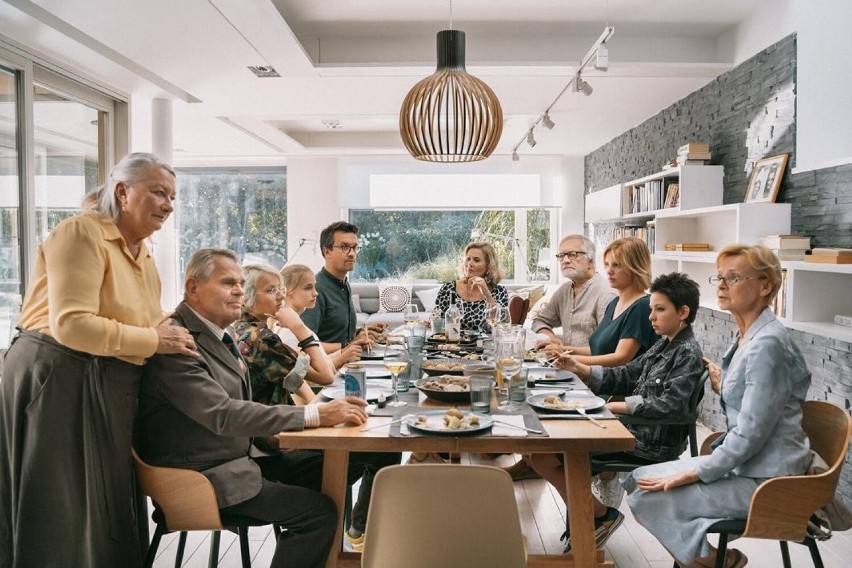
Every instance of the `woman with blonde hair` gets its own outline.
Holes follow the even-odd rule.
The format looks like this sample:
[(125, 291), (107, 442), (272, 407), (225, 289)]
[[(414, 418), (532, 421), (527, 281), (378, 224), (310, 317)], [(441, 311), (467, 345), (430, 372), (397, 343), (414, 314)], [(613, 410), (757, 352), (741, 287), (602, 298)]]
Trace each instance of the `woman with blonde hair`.
[[(292, 264), (281, 269), (280, 273), (282, 286), (286, 289), (286, 303), (297, 315), (308, 309), (315, 307), (318, 295), (316, 287), (316, 276), (308, 266), (301, 264)], [(332, 379), (336, 369), (343, 367), (347, 363), (360, 360), (362, 349), (358, 343), (351, 343), (345, 347), (330, 354), (323, 353), (324, 359), (331, 368)], [(279, 334), (284, 342), (292, 346), (295, 339), (286, 329), (279, 330)], [(309, 374), (308, 379), (314, 381)]]
[(446, 283), (440, 288), (436, 301), (436, 309), (441, 315), (452, 305), (460, 302), (463, 312), (462, 329), (480, 331), (483, 327), (488, 309), (496, 304), (508, 307), (508, 293), (505, 287), (498, 285), (503, 275), (499, 265), (499, 260), (493, 246), (484, 242), (473, 242), (465, 247), (460, 279)]

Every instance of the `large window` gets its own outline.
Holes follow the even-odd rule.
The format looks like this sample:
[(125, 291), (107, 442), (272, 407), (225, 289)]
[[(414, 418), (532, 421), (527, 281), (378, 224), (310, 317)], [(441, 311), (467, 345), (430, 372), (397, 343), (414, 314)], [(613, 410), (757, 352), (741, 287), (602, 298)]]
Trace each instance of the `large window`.
[(19, 213), (19, 174), (18, 169), (19, 159), (17, 129), (18, 117), (18, 107), (15, 73), (10, 70), (0, 67), (0, 349), (7, 348), (21, 306), (20, 281), (20, 235), (21, 231)]
[(539, 258), (541, 251), (547, 251), (550, 244), (552, 213), (549, 209), (516, 209), (512, 210), (440, 211), (418, 210), (406, 211), (386, 210), (350, 210), (350, 221), (359, 227), (361, 249), (352, 278), (356, 280), (376, 280), (386, 278), (451, 280), (457, 277), (464, 247), (473, 240), (490, 242), (496, 249), (506, 278), (514, 281), (549, 280), (549, 274), (544, 259)]
[(287, 258), (287, 225), (286, 170), (282, 168), (246, 168), (222, 170), (177, 169), (178, 194), (176, 218), (179, 243), (180, 280), (182, 283), (186, 264), (196, 249), (207, 247), (218, 247), (231, 249), (237, 253), (242, 263), (265, 263), (277, 268), (283, 266)]

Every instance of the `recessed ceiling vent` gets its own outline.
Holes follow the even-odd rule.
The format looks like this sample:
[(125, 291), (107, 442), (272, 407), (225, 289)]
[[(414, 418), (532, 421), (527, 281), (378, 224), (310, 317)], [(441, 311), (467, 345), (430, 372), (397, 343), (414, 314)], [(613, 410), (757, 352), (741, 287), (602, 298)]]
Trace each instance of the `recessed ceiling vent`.
[(261, 66), (248, 66), (249, 70), (253, 72), (257, 77), (261, 78), (276, 77), (280, 77), (279, 73), (271, 66), (267, 65)]

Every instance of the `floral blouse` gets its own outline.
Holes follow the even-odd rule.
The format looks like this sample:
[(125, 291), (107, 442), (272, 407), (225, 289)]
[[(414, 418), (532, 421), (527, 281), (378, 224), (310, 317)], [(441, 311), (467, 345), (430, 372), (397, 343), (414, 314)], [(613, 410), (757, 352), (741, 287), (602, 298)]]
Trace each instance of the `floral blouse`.
[(265, 321), (261, 321), (246, 312), (235, 326), (238, 349), (249, 368), (252, 396), (254, 401), (270, 405), (279, 404), (294, 404), (289, 394), (296, 391), (302, 384), (306, 370), (305, 366), (299, 364), (299, 355), (282, 341), (279, 336), (268, 328)]

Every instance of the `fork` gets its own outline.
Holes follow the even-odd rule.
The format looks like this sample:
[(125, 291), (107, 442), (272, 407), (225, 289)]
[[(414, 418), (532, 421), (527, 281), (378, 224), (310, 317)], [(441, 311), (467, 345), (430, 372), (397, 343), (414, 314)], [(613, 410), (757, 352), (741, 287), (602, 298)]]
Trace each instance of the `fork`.
[(603, 424), (594, 418), (587, 414), (584, 408), (577, 408), (576, 411), (597, 426), (601, 428), (606, 429), (606, 425)]

